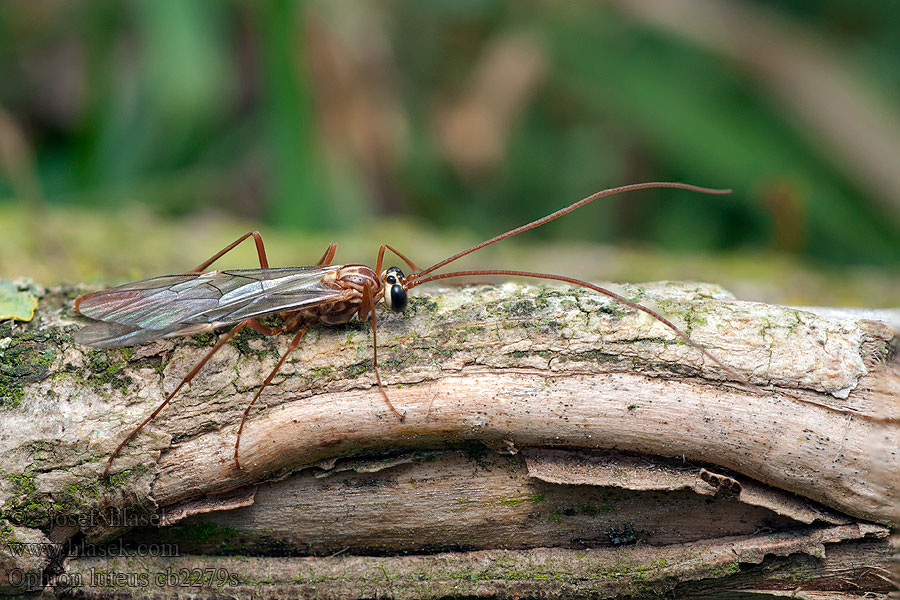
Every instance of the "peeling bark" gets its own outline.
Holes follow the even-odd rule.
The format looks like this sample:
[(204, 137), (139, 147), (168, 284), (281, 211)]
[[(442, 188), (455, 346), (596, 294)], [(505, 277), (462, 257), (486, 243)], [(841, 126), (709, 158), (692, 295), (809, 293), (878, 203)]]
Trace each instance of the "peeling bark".
[[(100, 479), (106, 459), (128, 430), (144, 418), (208, 350), (215, 337), (160, 341), (134, 348), (103, 351), (72, 345), (70, 334), (79, 321), (70, 307), (77, 290), (57, 289), (43, 294), (35, 322), (0, 325), (0, 501), (5, 548), (0, 553), (0, 587), (12, 569), (41, 574), (43, 585), (92, 568), (136, 572), (135, 560), (105, 557), (34, 558), (27, 566), (9, 552), (9, 541), (92, 542), (116, 538), (131, 549), (146, 540), (177, 544), (182, 555), (168, 565), (227, 565), (241, 580), (227, 595), (260, 580), (234, 558), (197, 556), (217, 552), (319, 555), (299, 560), (271, 557), (249, 561), (276, 574), (267, 592), (347, 597), (377, 593), (432, 595), (623, 594), (688, 589), (712, 575), (678, 558), (678, 569), (657, 569), (647, 587), (602, 582), (590, 569), (625, 556), (635, 564), (724, 548), (758, 548), (752, 560), (741, 554), (732, 573), (723, 572), (720, 589), (767, 589), (773, 564), (801, 564), (836, 592), (852, 588), (827, 577), (831, 559), (807, 548), (833, 548), (842, 561), (871, 560), (872, 569), (857, 577), (877, 593), (889, 590), (870, 574), (889, 569), (888, 528), (900, 522), (900, 375), (891, 354), (892, 329), (877, 321), (825, 318), (791, 308), (736, 301), (717, 287), (698, 284), (662, 283), (620, 287), (621, 293), (663, 313), (755, 386), (742, 386), (654, 320), (585, 291), (510, 285), (465, 287), (419, 295), (404, 315), (379, 313), (379, 364), (390, 398), (407, 417), (402, 422), (389, 412), (374, 383), (369, 326), (316, 327), (265, 391), (241, 441), (242, 472), (232, 470), (233, 444), (242, 411), (288, 342), (245, 331), (213, 358), (191, 385), (115, 459), (109, 480)], [(318, 573), (336, 569), (354, 576), (282, 582), (301, 565)], [(493, 576), (497, 559), (530, 565), (527, 577)], [(110, 591), (102, 586), (80, 586), (78, 594), (99, 598)], [(776, 543), (759, 535), (760, 528), (793, 534)], [(570, 566), (574, 552), (594, 556), (592, 566)], [(370, 554), (414, 553), (417, 557), (366, 557)], [(145, 571), (165, 563), (142, 557)], [(466, 567), (477, 577), (449, 577)], [(416, 579), (425, 564), (436, 576)], [(399, 576), (376, 578), (381, 567)]]
[[(734, 580), (771, 556), (768, 572), (752, 578), (757, 593), (795, 590), (799, 571), (810, 589), (853, 583), (859, 589), (886, 589), (867, 560), (885, 549), (879, 540), (883, 533), (868, 534), (862, 526), (856, 525), (817, 530), (770, 535), (726, 538), (703, 544), (677, 544), (662, 548), (642, 547), (588, 549), (536, 548), (525, 551), (507, 550), (476, 551), (414, 556), (382, 557), (343, 556), (316, 558), (270, 558), (194, 556), (172, 560), (150, 559), (139, 562), (118, 558), (85, 558), (72, 561), (71, 577), (99, 584), (80, 588), (82, 597), (113, 598), (117, 588), (131, 587), (141, 590), (141, 585), (103, 585), (113, 573), (135, 573), (134, 580), (144, 576), (152, 582), (162, 573), (174, 573), (176, 580), (195, 569), (216, 573), (227, 580), (218, 586), (214, 574), (210, 585), (180, 585), (181, 591), (246, 597), (261, 588), (273, 597), (298, 597), (357, 598), (364, 597), (425, 598), (491, 596), (516, 598), (537, 596), (576, 597), (656, 596), (674, 592), (678, 597), (698, 597), (702, 592), (721, 594), (729, 579)], [(854, 544), (848, 542), (840, 552), (829, 552), (829, 547), (851, 540), (862, 540)]]

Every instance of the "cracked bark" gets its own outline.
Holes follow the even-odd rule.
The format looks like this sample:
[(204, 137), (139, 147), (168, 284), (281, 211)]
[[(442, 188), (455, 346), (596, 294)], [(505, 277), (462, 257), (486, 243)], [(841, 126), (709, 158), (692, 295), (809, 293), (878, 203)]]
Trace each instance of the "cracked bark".
[[(717, 287), (694, 284), (622, 285), (618, 291), (666, 314), (701, 344), (756, 385), (741, 386), (655, 321), (586, 291), (509, 285), (458, 288), (417, 296), (405, 315), (379, 314), (379, 361), (390, 398), (407, 416), (402, 423), (390, 413), (374, 385), (369, 330), (365, 324), (314, 328), (263, 395), (241, 439), (242, 472), (231, 470), (236, 425), (245, 406), (288, 342), (244, 332), (209, 363), (193, 383), (115, 460), (110, 480), (100, 480), (105, 460), (124, 434), (147, 414), (209, 348), (212, 337), (161, 341), (130, 349), (102, 351), (72, 345), (68, 335), (78, 322), (70, 306), (76, 289), (45, 292), (33, 323), (0, 325), (2, 511), (1, 587), (13, 569), (45, 576), (37, 582), (64, 585), (67, 577), (84, 576), (76, 594), (98, 598), (112, 590), (87, 576), (100, 571), (152, 575), (164, 566), (223, 568), (238, 579), (194, 592), (240, 595), (250, 589), (341, 598), (388, 592), (400, 597), (431, 595), (630, 594), (734, 589), (773, 590), (815, 582), (815, 590), (886, 592), (890, 559), (887, 525), (899, 523), (900, 375), (889, 349), (893, 331), (877, 321), (819, 317), (796, 309), (736, 301)], [(12, 555), (14, 541), (93, 542), (115, 538), (127, 549), (148, 542), (178, 546), (178, 558), (71, 556), (62, 560)], [(176, 592), (179, 587), (131, 585), (128, 579), (116, 586), (131, 593)], [(247, 559), (244, 554), (282, 555)]]

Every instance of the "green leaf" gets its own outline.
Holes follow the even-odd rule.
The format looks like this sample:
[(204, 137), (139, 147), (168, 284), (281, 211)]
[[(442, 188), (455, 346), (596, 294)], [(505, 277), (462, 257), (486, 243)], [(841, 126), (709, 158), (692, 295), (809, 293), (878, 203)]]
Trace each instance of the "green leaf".
[(13, 319), (21, 321), (30, 321), (33, 317), (37, 302), (36, 297), (25, 291), (20, 291), (17, 285), (11, 281), (7, 280), (0, 280), (0, 320)]

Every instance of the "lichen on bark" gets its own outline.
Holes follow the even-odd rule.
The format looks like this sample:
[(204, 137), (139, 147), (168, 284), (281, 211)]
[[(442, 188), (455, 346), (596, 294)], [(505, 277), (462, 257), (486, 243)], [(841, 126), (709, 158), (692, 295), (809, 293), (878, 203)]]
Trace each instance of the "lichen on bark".
[[(353, 322), (341, 327), (315, 326), (266, 391), (248, 420), (241, 446), (243, 471), (231, 469), (235, 434), (243, 409), (286, 348), (287, 340), (246, 333), (222, 349), (158, 419), (127, 445), (106, 480), (100, 478), (106, 459), (125, 433), (144, 418), (210, 348), (213, 336), (159, 341), (133, 348), (100, 351), (74, 345), (70, 334), (80, 321), (70, 303), (81, 290), (61, 287), (43, 292), (34, 322), (0, 324), (0, 384), (18, 391), (0, 407), (2, 466), (0, 510), (9, 526), (39, 536), (97, 541), (121, 535), (123, 530), (83, 516), (113, 509), (147, 514), (234, 509), (266, 511), (265, 491), (238, 500), (225, 498), (235, 490), (298, 484), (314, 465), (332, 465), (342, 457), (382, 457), (397, 474), (409, 463), (402, 456), (420, 451), (441, 465), (440, 453), (463, 448), (487, 448), (487, 458), (466, 455), (460, 472), (494, 469), (496, 453), (548, 447), (595, 451), (615, 449), (643, 456), (673, 457), (742, 480), (749, 495), (754, 481), (822, 505), (820, 512), (791, 509), (789, 519), (835, 511), (849, 518), (897, 523), (897, 454), (877, 449), (900, 446), (896, 397), (899, 387), (889, 328), (872, 321), (821, 318), (795, 309), (737, 301), (714, 285), (667, 283), (619, 286), (616, 291), (665, 314), (701, 345), (756, 385), (746, 387), (652, 319), (584, 290), (514, 285), (461, 287), (427, 292), (414, 296), (405, 315), (378, 312), (379, 367), (388, 395), (407, 416), (402, 422), (389, 412), (375, 384), (369, 324)], [(541, 546), (532, 533), (547, 530), (546, 544), (561, 544), (551, 533), (604, 522), (602, 544), (639, 540), (652, 530), (627, 508), (640, 506), (630, 490), (618, 501), (614, 523), (596, 498), (568, 502), (541, 487), (513, 460), (519, 471), (496, 472), (487, 512), (471, 492), (449, 509), (415, 517), (459, 524), (471, 517), (469, 543), (477, 548)], [(417, 547), (413, 533), (403, 539), (370, 538), (358, 551), (405, 552), (466, 549), (429, 533)], [(320, 488), (352, 502), (368, 471), (352, 471), (347, 485)], [(386, 486), (383, 511), (412, 516), (417, 503), (406, 506)], [(483, 513), (486, 522), (507, 516), (509, 528), (487, 536), (475, 517)], [(534, 513), (542, 525), (512, 533), (513, 516)], [(214, 535), (239, 551), (234, 525), (219, 523)], [(765, 497), (742, 514), (779, 513)], [(546, 581), (574, 581), (575, 574), (557, 568)], [(335, 546), (291, 547), (290, 552), (335, 552)], [(453, 481), (449, 465), (427, 476)], [(691, 501), (691, 492), (658, 491)], [(525, 578), (536, 591), (539, 571)], [(74, 514), (75, 528), (58, 527)], [(366, 537), (350, 528), (345, 539)], [(521, 487), (499, 485), (520, 478)], [(578, 532), (564, 539), (588, 539)]]

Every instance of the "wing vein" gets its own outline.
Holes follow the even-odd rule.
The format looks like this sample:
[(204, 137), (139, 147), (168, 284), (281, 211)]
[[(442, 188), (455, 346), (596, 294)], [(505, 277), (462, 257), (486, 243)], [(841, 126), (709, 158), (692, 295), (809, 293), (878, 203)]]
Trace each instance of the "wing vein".
[(236, 270), (165, 276), (127, 284), (85, 296), (78, 306), (79, 313), (106, 324), (91, 324), (78, 333), (91, 345), (119, 345), (134, 344), (136, 339), (154, 339), (193, 325), (212, 323), (227, 325), (247, 319), (314, 306), (340, 298), (344, 291), (324, 284), (324, 276), (340, 267), (326, 266)]

